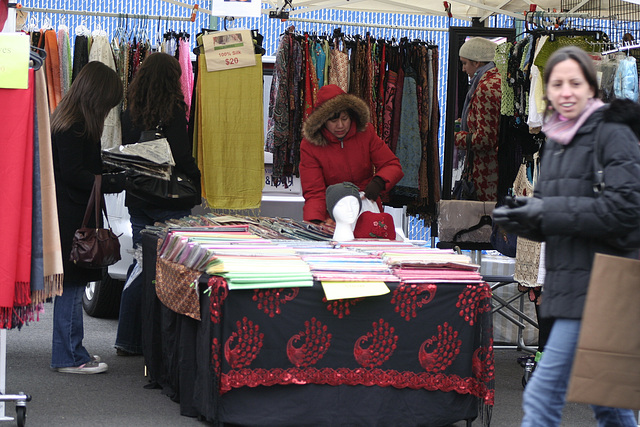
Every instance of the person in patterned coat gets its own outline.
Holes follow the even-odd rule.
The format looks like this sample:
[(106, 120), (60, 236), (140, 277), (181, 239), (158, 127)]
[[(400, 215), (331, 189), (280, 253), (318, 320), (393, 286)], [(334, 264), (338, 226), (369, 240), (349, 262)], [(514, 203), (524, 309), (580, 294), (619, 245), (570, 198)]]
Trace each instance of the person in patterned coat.
[(467, 73), (471, 79), (470, 84), (463, 107), (460, 130), (455, 133), (455, 145), (458, 150), (466, 150), (469, 143), (473, 154), (473, 179), (479, 200), (484, 201), (497, 200), (498, 174), (498, 145), (500, 122), (501, 88), (501, 77), (494, 62), (496, 43), (478, 36), (470, 39), (462, 45), (459, 51), (460, 60), (463, 66), (463, 71)]

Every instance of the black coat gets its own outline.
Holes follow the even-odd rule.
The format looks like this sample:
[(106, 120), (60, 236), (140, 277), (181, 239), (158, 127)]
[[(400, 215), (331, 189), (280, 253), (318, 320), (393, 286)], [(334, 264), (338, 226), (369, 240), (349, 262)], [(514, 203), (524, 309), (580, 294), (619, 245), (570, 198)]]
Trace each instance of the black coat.
[[(174, 160), (176, 164), (175, 168), (184, 173), (195, 183), (198, 193), (201, 193), (201, 174), (199, 169), (192, 154), (192, 144), (189, 138), (187, 130), (187, 122), (185, 112), (177, 108), (174, 112), (174, 117), (170, 122), (163, 124), (162, 131), (170, 146)], [(127, 109), (122, 115), (122, 145), (135, 143), (140, 140), (141, 132), (148, 129), (143, 129), (135, 125), (130, 118), (129, 112)], [(128, 193), (125, 202), (126, 206), (140, 208), (163, 208), (163, 206), (154, 205), (140, 199)], [(183, 209), (191, 209), (193, 205), (183, 206)]]
[[(75, 232), (81, 226), (96, 174), (102, 174), (102, 166), (99, 142), (91, 141), (79, 135), (82, 128), (82, 124), (76, 124), (66, 131), (52, 135), (53, 159), (59, 225), (64, 271), (64, 286), (73, 285), (84, 286), (87, 281), (101, 280), (102, 270), (81, 268), (69, 261), (72, 240)], [(103, 193), (118, 193), (124, 189), (124, 174), (108, 174), (103, 176), (102, 187)], [(95, 226), (94, 214), (91, 216), (90, 225)]]
[[(640, 226), (640, 151), (638, 139), (627, 125), (604, 120), (604, 112), (607, 107), (603, 107), (588, 118), (568, 145), (562, 145), (550, 140), (545, 144), (539, 178), (535, 190), (535, 196), (544, 199), (544, 208), (541, 229), (545, 239), (546, 276), (544, 282), (541, 312), (542, 317), (579, 319), (582, 315), (594, 254), (599, 253), (630, 257), (638, 257), (638, 251), (622, 251), (607, 243), (607, 239), (627, 235), (632, 229)], [(595, 133), (599, 123), (603, 123), (598, 143), (601, 162), (604, 168), (606, 191), (598, 197), (593, 190), (594, 179), (593, 162)]]

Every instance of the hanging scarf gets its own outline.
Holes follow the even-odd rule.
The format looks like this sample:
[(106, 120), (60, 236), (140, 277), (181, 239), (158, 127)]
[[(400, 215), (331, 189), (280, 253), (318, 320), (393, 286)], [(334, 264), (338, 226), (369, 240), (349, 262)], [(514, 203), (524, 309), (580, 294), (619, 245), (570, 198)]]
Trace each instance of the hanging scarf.
[(492, 61), (481, 67), (477, 70), (472, 79), (467, 93), (465, 99), (461, 119), (461, 130), (468, 132), (469, 130), (467, 122), (470, 106), (471, 100), (479, 83), (480, 80), (484, 73), (495, 66), (494, 62)]
[(568, 145), (574, 137), (578, 130), (582, 125), (590, 116), (594, 112), (605, 104), (601, 100), (592, 98), (588, 101), (586, 106), (580, 115), (573, 119), (568, 119), (555, 112), (552, 115), (543, 125), (542, 129), (547, 137), (563, 145)]
[(34, 103), (34, 70), (30, 68), (28, 89), (0, 89), (0, 101), (5, 105), (10, 105), (3, 114), (3, 124), (0, 128), (0, 182), (2, 186), (3, 207), (0, 211), (0, 232), (3, 242), (0, 252), (0, 328), (9, 329), (15, 326), (21, 326), (20, 319), (24, 317), (31, 302), (30, 298), (32, 229), (33, 163)]

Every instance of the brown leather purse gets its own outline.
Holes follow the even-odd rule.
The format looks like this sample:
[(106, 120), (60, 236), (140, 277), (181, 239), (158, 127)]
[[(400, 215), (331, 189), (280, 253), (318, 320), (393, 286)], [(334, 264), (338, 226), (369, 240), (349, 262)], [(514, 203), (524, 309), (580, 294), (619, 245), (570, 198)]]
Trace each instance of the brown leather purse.
[[(77, 229), (73, 238), (70, 260), (79, 267), (88, 268), (104, 268), (114, 264), (121, 259), (120, 250), (120, 246), (118, 238), (112, 231), (108, 220), (104, 197), (101, 191), (101, 175), (96, 175), (92, 192), (85, 213), (81, 228)], [(94, 211), (96, 220), (96, 227), (92, 228), (86, 227), (90, 218), (92, 210)], [(107, 219), (108, 228), (100, 228), (102, 224), (102, 211)]]

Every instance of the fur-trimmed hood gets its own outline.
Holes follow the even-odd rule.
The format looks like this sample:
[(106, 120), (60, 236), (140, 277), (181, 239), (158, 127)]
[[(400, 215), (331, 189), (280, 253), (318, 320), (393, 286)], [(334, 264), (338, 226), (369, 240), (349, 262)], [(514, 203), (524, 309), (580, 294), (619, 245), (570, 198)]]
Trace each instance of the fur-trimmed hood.
[(325, 146), (329, 143), (322, 131), (326, 122), (337, 113), (348, 110), (351, 112), (352, 126), (355, 125), (357, 131), (361, 132), (365, 130), (370, 118), (370, 112), (368, 107), (362, 99), (354, 95), (345, 93), (341, 88), (336, 85), (325, 85), (317, 92), (316, 105), (312, 113), (305, 121), (303, 125), (303, 135), (311, 144), (319, 146)]
[(630, 127), (638, 139), (640, 140), (640, 104), (636, 102), (626, 99), (614, 99), (604, 111), (604, 121), (607, 122), (623, 123)]

